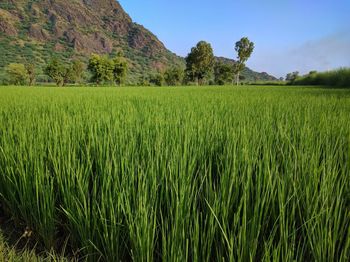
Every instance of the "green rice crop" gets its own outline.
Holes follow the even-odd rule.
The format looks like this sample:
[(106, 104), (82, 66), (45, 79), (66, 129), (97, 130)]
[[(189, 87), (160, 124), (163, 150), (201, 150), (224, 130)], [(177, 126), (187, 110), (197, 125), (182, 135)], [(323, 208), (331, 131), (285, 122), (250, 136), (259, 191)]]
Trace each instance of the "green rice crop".
[(64, 247), (78, 258), (90, 261), (340, 261), (350, 261), (350, 90), (295, 87), (210, 87), (142, 88), (34, 88), (5, 87), (0, 89), (0, 200), (5, 212), (19, 228), (28, 226), (33, 232), (33, 238), (48, 249), (59, 250), (62, 243), (69, 243)]

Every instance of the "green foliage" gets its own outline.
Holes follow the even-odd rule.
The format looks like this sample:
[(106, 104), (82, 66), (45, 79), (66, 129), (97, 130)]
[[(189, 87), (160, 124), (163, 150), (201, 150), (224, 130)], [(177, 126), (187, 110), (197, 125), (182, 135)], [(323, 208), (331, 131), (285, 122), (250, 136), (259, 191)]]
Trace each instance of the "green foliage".
[(221, 62), (217, 62), (215, 63), (214, 72), (214, 80), (215, 84), (220, 85), (224, 85), (230, 83), (232, 83), (233, 79), (233, 67), (228, 64)]
[(71, 83), (76, 83), (80, 81), (81, 80), (84, 68), (84, 64), (80, 61), (79, 60), (75, 60), (70, 64), (63, 64), (63, 62), (56, 58), (53, 58), (49, 64), (46, 67), (44, 71), (47, 76), (54, 80), (57, 86), (61, 86), (65, 85), (70, 82)]
[(143, 75), (142, 74), (138, 81), (137, 85), (140, 86), (147, 87), (145, 86), (150, 86), (149, 77), (147, 77)]
[(128, 64), (126, 60), (120, 54), (113, 59), (113, 75), (115, 83), (120, 86), (121, 85), (124, 83), (127, 75), (128, 68)]
[(250, 41), (247, 37), (244, 37), (239, 40), (241, 41), (236, 42), (235, 47), (235, 51), (237, 52), (237, 56), (239, 63), (244, 63), (248, 60), (252, 53), (254, 49), (254, 43)]
[[(260, 81), (275, 81), (278, 80), (274, 77), (270, 75), (265, 72), (258, 73), (258, 72), (253, 71), (247, 67), (243, 67), (245, 68), (240, 72), (240, 76), (244, 76), (245, 77), (245, 81), (253, 82)], [(216, 57), (216, 62), (224, 63), (228, 65), (234, 69), (237, 63), (232, 59), (230, 59), (222, 57)], [(235, 76), (235, 71), (234, 74)]]
[(73, 60), (72, 64), (71, 65), (69, 70), (70, 72), (70, 80), (75, 83), (77, 83), (81, 82), (83, 74), (85, 69), (85, 65), (79, 60)]
[(36, 68), (34, 63), (26, 63), (25, 66), (28, 76), (28, 81), (29, 86), (33, 86), (35, 84), (36, 78), (36, 72), (35, 68)]
[(113, 62), (106, 57), (107, 56), (102, 56), (95, 54), (94, 54), (89, 58), (88, 69), (90, 71), (92, 75), (92, 79), (91, 80), (97, 84), (99, 84), (106, 81), (112, 81), (113, 79)]
[(6, 1), (2, 1), (0, 4), (0, 9), (8, 10), (12, 10), (15, 9), (15, 6), (13, 2), (8, 0), (4, 0)]
[(237, 60), (234, 66), (234, 72), (236, 76), (236, 81), (238, 86), (240, 78), (240, 74), (245, 67), (246, 62), (254, 51), (254, 43), (250, 41), (247, 37), (244, 37), (239, 40), (241, 41), (236, 42), (235, 46), (235, 50), (237, 53)]
[(341, 68), (341, 69), (330, 71), (324, 72), (320, 72), (312, 71), (307, 75), (290, 80), (289, 84), (298, 85), (320, 85), (338, 87), (350, 87), (350, 68)]
[(296, 81), (299, 76), (299, 72), (297, 71), (291, 73), (288, 73), (286, 76), (286, 81), (289, 81), (290, 83), (294, 83), (294, 81)]
[(164, 77), (161, 73), (157, 73), (157, 74), (150, 75), (149, 78), (149, 82), (151, 85), (158, 86), (163, 86), (164, 84)]
[(245, 64), (243, 64), (238, 61), (234, 63), (233, 68), (233, 72), (236, 77), (236, 83), (238, 86), (239, 82), (241, 75), (240, 75), (243, 70), (244, 70), (245, 66)]
[(165, 83), (169, 86), (172, 86), (181, 85), (183, 81), (184, 77), (184, 70), (180, 67), (170, 67), (172, 68), (168, 68), (164, 73), (164, 79)]
[(97, 84), (101, 84), (99, 83), (114, 81), (117, 85), (121, 85), (125, 80), (127, 73), (128, 65), (125, 59), (120, 55), (110, 60), (107, 56), (101, 56), (94, 53), (90, 58), (88, 66), (88, 70), (91, 72), (92, 76), (91, 80)]
[(11, 63), (5, 68), (6, 76), (7, 74), (7, 79), (10, 84), (17, 85), (24, 85), (28, 82), (29, 76), (28, 78), (28, 73), (26, 69), (25, 65), (16, 63)]
[(98, 261), (348, 261), (350, 253), (349, 204), (350, 164), (349, 160), (350, 136), (350, 94), (348, 89), (334, 90), (321, 88), (287, 87), (246, 87), (238, 89), (227, 87), (179, 88), (121, 88), (115, 91), (108, 88), (91, 89), (85, 88), (3, 88), (0, 93), (0, 202), (7, 216), (32, 229), (34, 239), (48, 248), (62, 245), (62, 240), (67, 239), (68, 254), (79, 254), (80, 260)]
[(276, 80), (274, 81), (260, 81), (246, 82), (247, 85), (252, 85), (269, 86), (283, 86), (288, 85), (286, 84), (288, 83), (283, 80)]
[(45, 74), (46, 74), (55, 81), (56, 85), (59, 86), (63, 86), (68, 73), (66, 67), (62, 64), (63, 63), (56, 58), (53, 58), (49, 63), (44, 70)]
[(191, 81), (196, 81), (197, 85), (200, 84), (204, 84), (205, 80), (209, 79), (212, 73), (214, 65), (214, 59), (213, 50), (210, 44), (204, 41), (200, 41), (196, 46), (191, 49), (191, 51), (186, 58), (186, 70), (187, 78)]

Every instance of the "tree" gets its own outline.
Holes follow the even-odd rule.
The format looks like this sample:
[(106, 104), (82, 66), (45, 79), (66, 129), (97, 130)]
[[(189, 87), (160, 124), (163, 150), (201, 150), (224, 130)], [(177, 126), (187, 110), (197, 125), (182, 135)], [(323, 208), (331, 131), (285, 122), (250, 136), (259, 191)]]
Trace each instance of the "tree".
[(70, 82), (74, 82), (75, 83), (81, 80), (82, 75), (84, 71), (84, 65), (81, 61), (77, 60), (73, 60), (73, 62), (69, 64), (65, 65), (59, 60), (57, 58), (53, 58), (49, 64), (48, 64), (44, 70), (45, 74), (47, 75), (54, 80), (57, 86), (63, 86)]
[(239, 85), (239, 81), (241, 78), (241, 77), (240, 73), (244, 70), (245, 66), (244, 64), (237, 62), (235, 62), (233, 66), (233, 72), (235, 76), (236, 81), (236, 85)]
[(121, 85), (125, 80), (127, 73), (128, 66), (127, 62), (119, 52), (117, 56), (113, 59), (109, 59), (108, 57), (95, 54), (92, 55), (89, 60), (88, 69), (92, 74), (92, 81), (99, 84), (105, 81), (115, 81), (116, 85)]
[(164, 73), (164, 79), (167, 85), (170, 86), (180, 85), (182, 83), (184, 75), (184, 71), (182, 68), (178, 67), (170, 67), (172, 68), (168, 68)]
[(200, 41), (196, 46), (191, 49), (191, 51), (186, 58), (186, 73), (189, 80), (197, 82), (197, 85), (202, 84), (207, 77), (208, 79), (213, 70), (214, 63), (214, 59), (213, 50), (210, 44), (204, 41)]
[(31, 63), (26, 63), (25, 67), (27, 72), (29, 82), (29, 86), (33, 86), (35, 84), (36, 76), (35, 68), (35, 64)]
[(25, 85), (28, 81), (28, 74), (26, 69), (24, 65), (23, 64), (15, 63), (10, 63), (5, 69), (5, 71), (9, 79), (9, 81), (11, 84), (18, 85)]
[(116, 84), (120, 86), (120, 85), (124, 83), (125, 80), (127, 75), (128, 65), (126, 60), (120, 55), (122, 54), (118, 54), (118, 56), (113, 59), (113, 78)]
[(292, 83), (299, 77), (299, 73), (298, 71), (294, 71), (296, 72), (288, 73), (286, 77), (286, 81), (288, 81)]
[(67, 71), (65, 67), (63, 65), (57, 58), (53, 58), (44, 70), (45, 74), (46, 74), (55, 81), (56, 85), (58, 86), (62, 86), (64, 85), (67, 78)]
[(164, 83), (164, 78), (162, 74), (160, 73), (156, 73), (158, 74), (151, 75), (149, 78), (149, 83), (156, 86), (162, 86)]
[(250, 57), (253, 52), (254, 48), (254, 43), (250, 41), (247, 37), (244, 37), (239, 40), (241, 41), (236, 42), (235, 46), (235, 50), (237, 53), (237, 60), (234, 67), (234, 72), (236, 76), (236, 81), (237, 85), (239, 85), (240, 75), (241, 71), (245, 68), (245, 64), (246, 62)]
[(100, 84), (101, 82), (108, 81), (112, 81), (114, 77), (113, 73), (114, 69), (114, 65), (112, 60), (108, 59), (108, 57), (104, 56), (100, 56), (96, 54), (93, 54), (90, 58), (89, 60), (88, 69), (92, 74), (92, 78), (91, 80), (97, 84)]
[(149, 78), (143, 75), (139, 78), (138, 85), (139, 86), (150, 86)]
[(233, 76), (233, 68), (229, 64), (221, 62), (216, 62), (215, 66), (214, 67), (214, 80), (215, 84), (222, 85), (226, 85), (224, 84), (228, 83), (232, 82)]
[(85, 66), (84, 65), (80, 60), (73, 60), (73, 61), (69, 69), (68, 75), (68, 79), (75, 83), (79, 83), (81, 81)]

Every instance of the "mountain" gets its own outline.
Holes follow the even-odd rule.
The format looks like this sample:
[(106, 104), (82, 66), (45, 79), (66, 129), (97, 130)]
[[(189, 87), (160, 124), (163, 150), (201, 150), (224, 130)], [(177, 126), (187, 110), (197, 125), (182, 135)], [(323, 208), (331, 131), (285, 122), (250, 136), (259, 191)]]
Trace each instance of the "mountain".
[[(247, 67), (246, 66), (242, 73), (242, 75), (245, 79), (245, 81), (276, 81), (277, 79), (277, 78), (265, 72), (260, 72), (262, 73), (256, 72)], [(229, 64), (233, 66), (235, 62), (235, 60), (222, 57), (216, 57), (216, 61), (219, 62), (226, 63), (224, 64)]]
[[(122, 51), (129, 62), (131, 72), (129, 82), (135, 82), (145, 72), (161, 70), (170, 65), (184, 65), (184, 59), (169, 51), (155, 35), (141, 25), (135, 23), (116, 0), (1, 0), (0, 5), (0, 70), (8, 63), (15, 62), (34, 61), (40, 69), (53, 55), (65, 60), (73, 58), (79, 58), (86, 61), (91, 53), (106, 54), (113, 54)], [(40, 77), (45, 81), (45, 76)]]
[(28, 60), (35, 61), (42, 66), (54, 54), (65, 60), (74, 57), (86, 58), (92, 53), (115, 53), (121, 50), (129, 60), (132, 73), (140, 74), (145, 71), (162, 69), (170, 64), (183, 64), (182, 59), (172, 53), (158, 40), (156, 36), (142, 26), (135, 23), (124, 11), (118, 2), (113, 0), (6, 0), (0, 2), (0, 67), (10, 62), (20, 61), (24, 58)]

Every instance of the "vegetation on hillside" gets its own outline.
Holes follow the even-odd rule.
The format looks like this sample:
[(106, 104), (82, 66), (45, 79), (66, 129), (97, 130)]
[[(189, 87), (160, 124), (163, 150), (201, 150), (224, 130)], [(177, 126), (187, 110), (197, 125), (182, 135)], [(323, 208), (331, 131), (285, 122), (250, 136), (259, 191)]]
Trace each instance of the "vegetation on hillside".
[(122, 50), (129, 63), (132, 74), (129, 74), (127, 81), (131, 83), (136, 82), (138, 78), (144, 71), (155, 72), (171, 65), (184, 65), (183, 59), (170, 52), (153, 34), (142, 26), (132, 22), (131, 18), (126, 14), (118, 2), (114, 0), (102, 0), (76, 1), (58, 0), (51, 3), (47, 1), (7, 1), (0, 5), (0, 72), (8, 63), (24, 63), (28, 61), (34, 62), (39, 70), (43, 69), (46, 63), (55, 57), (65, 63), (69, 63), (72, 58), (81, 60), (86, 63), (91, 53), (114, 56)]
[[(63, 64), (69, 64), (74, 60), (79, 60), (87, 64), (90, 57), (93, 53), (112, 58), (122, 51), (130, 72), (126, 77), (125, 84), (136, 85), (143, 79), (152, 77), (173, 67), (178, 68), (185, 68), (185, 59), (177, 56), (165, 48), (156, 36), (142, 26), (132, 22), (131, 18), (126, 14), (118, 2), (114, 0), (99, 0), (79, 1), (57, 0), (53, 2), (29, 0), (31, 1), (6, 1), (0, 4), (0, 83), (4, 82), (4, 68), (11, 63), (27, 64), (29, 61), (34, 64), (37, 72), (37, 82), (44, 82), (53, 81), (44, 74), (47, 63), (53, 59), (58, 59)], [(250, 81), (257, 80), (271, 80), (269, 75), (257, 73), (245, 68), (243, 74), (246, 80)], [(90, 75), (86, 74), (85, 80), (90, 79)]]
[[(160, 71), (155, 72), (149, 71), (143, 73), (139, 80), (138, 85), (146, 86), (150, 85), (159, 86), (166, 85), (170, 86), (179, 85), (189, 85), (193, 84), (200, 85), (208, 84), (213, 85), (220, 85), (231, 84), (235, 73), (239, 79), (241, 71), (245, 68), (245, 62), (252, 51), (253, 43), (246, 38), (243, 38), (235, 45), (240, 57), (238, 62), (231, 63), (224, 60), (219, 60), (215, 59), (211, 45), (205, 41), (201, 41), (193, 48), (186, 58), (186, 68), (179, 66), (172, 66)], [(99, 85), (113, 83), (120, 86), (126, 82), (130, 65), (127, 59), (123, 56), (122, 52), (119, 52), (112, 57), (105, 55), (92, 54), (86, 66), (81, 60), (75, 59), (71, 59), (68, 64), (63, 60), (54, 57), (44, 66), (43, 73), (58, 86), (63, 86), (69, 83), (84, 83), (91, 82)], [(31, 85), (37, 81), (36, 76), (37, 73), (35, 65), (31, 62), (26, 64), (16, 63), (12, 63), (6, 66), (5, 73), (2, 78), (3, 84), (22, 85), (28, 84)]]

